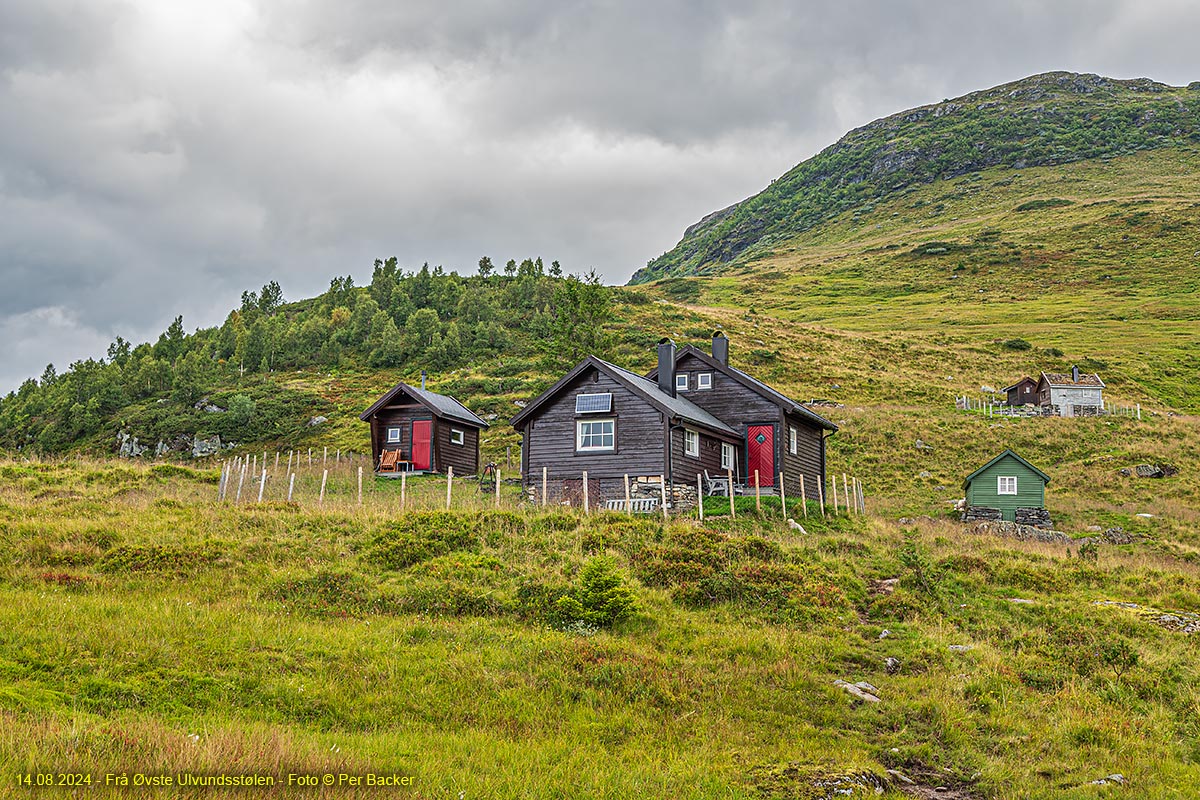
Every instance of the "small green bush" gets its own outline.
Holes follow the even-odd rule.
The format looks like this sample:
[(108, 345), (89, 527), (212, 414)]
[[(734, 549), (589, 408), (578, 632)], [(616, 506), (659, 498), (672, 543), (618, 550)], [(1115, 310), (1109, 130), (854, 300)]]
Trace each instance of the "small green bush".
[(577, 582), (570, 592), (559, 597), (554, 605), (562, 625), (569, 626), (580, 623), (598, 628), (609, 627), (633, 616), (640, 610), (635, 593), (627, 584), (611, 558), (601, 556), (590, 560), (582, 569)]
[(1014, 338), (1003, 342), (1002, 346), (1006, 349), (1014, 351), (1027, 351), (1033, 348), (1030, 342), (1020, 338)]
[(1040, 199), (1028, 201), (1017, 206), (1014, 210), (1017, 212), (1022, 212), (1054, 208), (1073, 205), (1074, 201), (1061, 198), (1050, 198), (1048, 199)]

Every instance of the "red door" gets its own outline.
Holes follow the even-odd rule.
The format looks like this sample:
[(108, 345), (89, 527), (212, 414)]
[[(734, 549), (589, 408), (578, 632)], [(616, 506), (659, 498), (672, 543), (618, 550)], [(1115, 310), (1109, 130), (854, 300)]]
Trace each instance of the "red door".
[(774, 425), (750, 425), (747, 431), (747, 445), (748, 459), (746, 481), (747, 485), (753, 487), (755, 469), (759, 474), (759, 485), (763, 487), (773, 486), (774, 468)]
[(427, 470), (431, 468), (431, 420), (419, 420), (412, 423), (412, 453), (411, 462), (414, 470)]

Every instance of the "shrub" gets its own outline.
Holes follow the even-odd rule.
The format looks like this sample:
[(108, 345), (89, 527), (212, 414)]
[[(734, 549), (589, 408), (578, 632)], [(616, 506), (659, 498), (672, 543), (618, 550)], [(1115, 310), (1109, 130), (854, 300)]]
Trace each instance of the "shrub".
[(1020, 338), (1014, 338), (1003, 342), (1002, 346), (1006, 349), (1016, 351), (1027, 351), (1033, 348), (1030, 342)]
[(475, 524), (469, 515), (440, 512), (409, 514), (383, 528), (377, 535), (370, 549), (368, 557), (373, 561), (388, 569), (399, 570), (440, 555), (461, 549), (468, 549), (475, 545), (477, 540)]
[(119, 545), (108, 551), (99, 562), (98, 567), (102, 572), (185, 572), (212, 564), (220, 557), (221, 551), (215, 544), (207, 543), (199, 546), (165, 545)]
[(597, 557), (589, 561), (581, 571), (577, 583), (570, 592), (559, 597), (554, 605), (562, 625), (569, 626), (580, 623), (597, 627), (609, 627), (636, 614), (640, 609), (634, 593), (617, 570), (614, 560), (607, 557)]
[(1060, 207), (1072, 205), (1074, 201), (1061, 198), (1050, 198), (1048, 199), (1040, 199), (1028, 201), (1017, 206), (1014, 210), (1017, 212), (1022, 212)]

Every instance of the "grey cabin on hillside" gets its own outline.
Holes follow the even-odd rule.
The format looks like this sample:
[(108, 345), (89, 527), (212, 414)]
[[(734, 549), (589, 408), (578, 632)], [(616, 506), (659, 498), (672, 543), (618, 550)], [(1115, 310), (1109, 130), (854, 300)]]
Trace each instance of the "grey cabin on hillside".
[(1008, 406), (1020, 406), (1036, 404), (1038, 382), (1027, 376), (1012, 385), (1004, 388), (1006, 395), (1006, 402)]
[(1088, 415), (1102, 412), (1104, 407), (1103, 392), (1105, 385), (1098, 375), (1093, 373), (1081, 373), (1077, 366), (1069, 373), (1041, 373), (1036, 390), (1037, 404), (1043, 407), (1052, 407), (1057, 414), (1066, 417)]
[(372, 458), (377, 470), (386, 451), (396, 466), (384, 474), (397, 474), (402, 471), (417, 472), (444, 472), (451, 466), (459, 476), (478, 473), (480, 432), (489, 425), (452, 397), (436, 393), (401, 382), (387, 392), (359, 416), (370, 424)]
[(964, 520), (995, 519), (1049, 527), (1050, 519), (1045, 509), (1045, 486), (1051, 481), (1049, 476), (1010, 449), (1006, 449), (966, 477), (963, 484), (965, 495)]
[(538, 486), (544, 469), (554, 491), (570, 496), (586, 470), (592, 503), (622, 497), (624, 477), (666, 479), (669, 486), (695, 486), (697, 475), (723, 476), (732, 469), (739, 484), (750, 484), (757, 468), (761, 487), (768, 493), (776, 491), (779, 470), (784, 471), (788, 494), (799, 494), (800, 474), (805, 474), (805, 490), (815, 500), (817, 479), (824, 479), (825, 455), (824, 434), (837, 426), (745, 373), (728, 366), (728, 339), (722, 333), (714, 338), (714, 355), (706, 354), (693, 347), (678, 349), (667, 339), (658, 345), (658, 367), (645, 377), (589, 355), (511, 420), (522, 437), (522, 473), (528, 485)]

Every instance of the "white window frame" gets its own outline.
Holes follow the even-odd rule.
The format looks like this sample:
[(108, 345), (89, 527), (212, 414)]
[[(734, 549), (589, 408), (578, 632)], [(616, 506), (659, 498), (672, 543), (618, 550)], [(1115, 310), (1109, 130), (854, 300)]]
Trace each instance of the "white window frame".
[(997, 495), (1014, 496), (1018, 494), (1018, 482), (1016, 476), (998, 476), (997, 481)]
[(721, 448), (721, 470), (732, 470), (736, 468), (736, 449), (734, 445), (727, 443), (722, 443)]
[(689, 382), (687, 373), (680, 373), (675, 376), (675, 383), (676, 391), (682, 391), (684, 392), (689, 391)]
[[(576, 421), (576, 452), (590, 453), (595, 452), (611, 452), (615, 451), (616, 438), (615, 433), (615, 418), (582, 419)], [(609, 445), (595, 445), (583, 446), (585, 425), (589, 428), (589, 433), (585, 434), (590, 438), (600, 436), (602, 440), (610, 435), (613, 443)], [(600, 434), (590, 432), (591, 426), (602, 425)], [(610, 432), (605, 433), (603, 429), (605, 425), (610, 426)]]
[(798, 434), (797, 429), (793, 426), (789, 426), (789, 453), (795, 455), (798, 453)]
[(388, 426), (386, 429), (386, 443), (391, 444), (401, 443), (402, 429), (398, 426)]
[(449, 438), (450, 444), (460, 446), (465, 444), (465, 432), (460, 429), (451, 428)]
[(713, 382), (713, 375), (711, 372), (697, 373), (697, 390), (707, 390), (712, 388)]
[(691, 457), (699, 457), (700, 453), (700, 436), (698, 432), (690, 429), (684, 429), (684, 451), (686, 456)]

